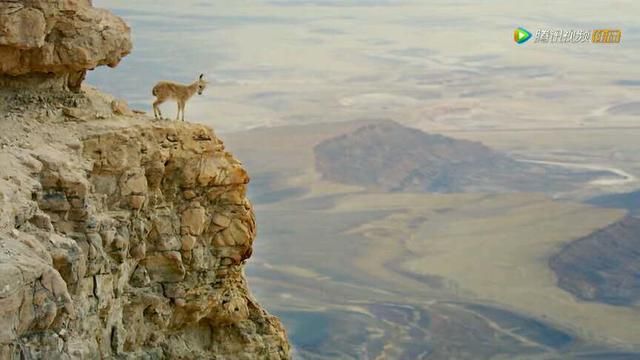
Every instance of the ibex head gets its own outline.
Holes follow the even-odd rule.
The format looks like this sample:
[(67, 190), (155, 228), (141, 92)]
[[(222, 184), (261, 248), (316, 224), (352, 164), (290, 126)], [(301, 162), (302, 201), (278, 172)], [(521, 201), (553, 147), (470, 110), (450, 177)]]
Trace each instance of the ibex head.
[(204, 76), (204, 74), (200, 74), (199, 78), (198, 79), (198, 95), (202, 95), (202, 94), (208, 83), (205, 79)]

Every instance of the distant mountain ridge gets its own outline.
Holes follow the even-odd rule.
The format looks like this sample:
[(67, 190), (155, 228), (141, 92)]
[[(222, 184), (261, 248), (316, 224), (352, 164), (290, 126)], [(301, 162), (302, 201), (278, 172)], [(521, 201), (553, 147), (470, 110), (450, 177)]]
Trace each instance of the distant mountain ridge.
[(436, 134), (431, 134), (390, 121), (381, 121), (360, 128), (351, 133), (323, 141), (314, 148), (316, 170), (327, 180), (366, 187), (382, 191), (431, 192), (462, 192), (471, 191), (494, 192), (521, 191), (546, 192), (571, 190), (578, 183), (590, 180), (600, 174), (593, 171), (574, 171), (557, 167), (521, 162), (478, 142), (456, 139)]

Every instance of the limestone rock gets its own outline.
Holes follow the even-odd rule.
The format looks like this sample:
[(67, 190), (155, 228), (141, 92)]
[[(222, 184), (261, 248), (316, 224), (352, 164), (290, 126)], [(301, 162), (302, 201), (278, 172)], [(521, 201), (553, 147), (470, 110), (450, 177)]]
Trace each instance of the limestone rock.
[(198, 203), (195, 203), (193, 206), (183, 212), (181, 226), (185, 234), (195, 235), (196, 236), (202, 234), (204, 227), (206, 219), (205, 209)]
[[(33, 193), (25, 193), (25, 203), (12, 218), (20, 229), (0, 233), (0, 344), (0, 355), (9, 359), (20, 358), (20, 351), (32, 358), (120, 358), (195, 359), (206, 358), (251, 359), (289, 359), (290, 351), (284, 330), (278, 320), (267, 314), (252, 298), (242, 270), (243, 263), (250, 255), (256, 233), (253, 210), (245, 196), (248, 177), (240, 163), (227, 152), (211, 130), (201, 125), (177, 123), (156, 123), (142, 118), (135, 126), (97, 125), (91, 121), (73, 123), (85, 134), (78, 149), (65, 154), (38, 154), (37, 164), (25, 165), (25, 170), (34, 180)], [(14, 352), (11, 343), (23, 344), (22, 350)], [(1, 197), (0, 208), (8, 197)]]
[(191, 251), (194, 247), (195, 245), (197, 240), (195, 236), (189, 235), (183, 235), (182, 238), (182, 250), (187, 251)]
[(128, 103), (124, 100), (120, 99), (116, 99), (111, 102), (111, 108), (113, 113), (117, 115), (128, 116), (132, 116), (133, 112), (129, 107)]
[(116, 66), (132, 49), (129, 27), (123, 20), (106, 10), (94, 8), (88, 0), (35, 0), (31, 1), (0, 1), (0, 81), (10, 85), (32, 80), (31, 84), (51, 84), (68, 87), (72, 90), (79, 90), (86, 71), (101, 65)]
[(12, 342), (20, 335), (28, 331), (49, 329), (54, 325), (54, 318), (59, 317), (75, 317), (75, 308), (65, 282), (57, 270), (52, 267), (51, 258), (43, 259), (29, 246), (25, 244), (31, 241), (28, 234), (19, 233), (15, 238), (4, 236), (0, 238), (0, 312), (2, 312), (2, 320), (4, 325), (0, 331), (0, 344), (6, 344)]

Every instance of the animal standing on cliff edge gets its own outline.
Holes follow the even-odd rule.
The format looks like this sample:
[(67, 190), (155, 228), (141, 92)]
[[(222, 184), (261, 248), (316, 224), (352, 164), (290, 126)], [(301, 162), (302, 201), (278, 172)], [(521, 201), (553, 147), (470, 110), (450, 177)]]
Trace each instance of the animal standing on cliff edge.
[(158, 82), (152, 89), (152, 94), (158, 99), (153, 103), (154, 115), (156, 119), (162, 119), (162, 115), (159, 106), (167, 100), (172, 99), (176, 101), (178, 106), (178, 112), (175, 120), (180, 120), (180, 113), (182, 113), (182, 121), (184, 121), (184, 111), (186, 103), (196, 92), (201, 96), (208, 83), (204, 78), (204, 74), (201, 74), (196, 81), (188, 85), (165, 81)]

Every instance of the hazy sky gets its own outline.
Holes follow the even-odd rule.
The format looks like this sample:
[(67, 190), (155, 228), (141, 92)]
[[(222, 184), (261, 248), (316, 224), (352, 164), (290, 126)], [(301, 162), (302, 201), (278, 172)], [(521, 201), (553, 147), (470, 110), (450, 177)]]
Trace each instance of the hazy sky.
[[(158, 79), (188, 82), (204, 71), (213, 83), (204, 96), (193, 100), (187, 107), (187, 117), (193, 121), (206, 122), (223, 131), (282, 124), (348, 120), (363, 117), (388, 117), (425, 128), (550, 126), (564, 123), (583, 126), (624, 121), (640, 112), (640, 104), (635, 103), (640, 86), (640, 71), (636, 65), (640, 47), (640, 1), (540, 1), (527, 3), (512, 1), (384, 1), (380, 0), (346, 1), (329, 0), (273, 1), (152, 1), (96, 0), (93, 5), (108, 8), (125, 18), (132, 27), (134, 36), (134, 51), (117, 69), (100, 69), (90, 74), (89, 81), (120, 97), (128, 99), (134, 106), (148, 110), (152, 99), (150, 89)], [(513, 43), (513, 30), (520, 25), (534, 33), (539, 29), (569, 29), (620, 28), (624, 32), (620, 45)], [(175, 105), (164, 106), (166, 115), (175, 116)]]

